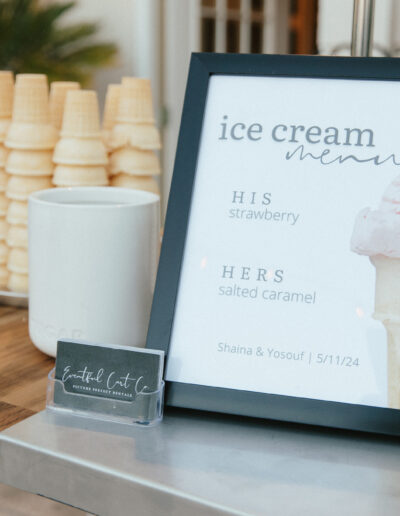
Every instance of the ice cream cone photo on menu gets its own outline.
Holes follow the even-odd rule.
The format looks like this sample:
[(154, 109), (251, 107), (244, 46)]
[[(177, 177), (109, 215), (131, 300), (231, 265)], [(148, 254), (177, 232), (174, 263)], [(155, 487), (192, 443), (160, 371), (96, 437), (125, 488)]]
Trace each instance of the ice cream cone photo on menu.
[(388, 404), (390, 408), (400, 409), (400, 255), (400, 176), (397, 176), (385, 191), (377, 211), (366, 208), (359, 213), (356, 219), (351, 240), (351, 247), (352, 251), (362, 255), (368, 256), (376, 271), (375, 292), (375, 306), (373, 317), (382, 322), (386, 330), (387, 336), (387, 374)]

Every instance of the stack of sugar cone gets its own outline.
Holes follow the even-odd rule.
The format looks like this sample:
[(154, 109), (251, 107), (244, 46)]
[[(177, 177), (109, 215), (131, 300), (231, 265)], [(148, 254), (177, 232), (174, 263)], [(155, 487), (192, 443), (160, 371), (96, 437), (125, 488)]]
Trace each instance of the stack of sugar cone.
[(79, 186), (103, 186), (108, 185), (108, 176), (106, 168), (108, 161), (106, 149), (101, 137), (97, 96), (94, 91), (84, 90), (73, 90), (67, 92), (62, 126), (60, 134), (61, 138), (57, 144), (54, 151), (53, 160), (56, 165), (54, 173), (53, 182), (56, 186), (64, 187)]
[(28, 263), (27, 206), (28, 198), (31, 193), (52, 187), (52, 176), (53, 172), (52, 153), (58, 137), (57, 131), (50, 120), (47, 76), (39, 74), (19, 74), (16, 78), (12, 116), (12, 120), (7, 133), (5, 144), (9, 151), (6, 163), (6, 172), (10, 175), (5, 193), (10, 202), (8, 208), (7, 219), (9, 226), (7, 241), (9, 248), (9, 253), (7, 266), (10, 274), (8, 280), (8, 289), (19, 292), (28, 292)]
[(150, 80), (144, 79), (125, 77), (122, 81), (116, 118), (109, 142), (112, 151), (110, 158), (111, 185), (149, 191), (159, 194), (158, 184), (154, 177), (160, 175), (160, 165), (158, 157), (153, 151), (161, 148), (159, 132), (155, 125), (153, 110)]
[(51, 83), (50, 88), (50, 95), (49, 100), (50, 110), (50, 114), (51, 122), (59, 132), (61, 128), (64, 110), (66, 96), (68, 91), (80, 89), (80, 85), (78, 82), (66, 81), (56, 81)]
[(5, 194), (8, 178), (5, 168), (7, 155), (7, 150), (4, 145), (5, 138), (11, 120), (14, 84), (13, 73), (6, 71), (0, 71), (0, 290), (7, 287), (8, 277), (7, 263), (8, 253), (6, 242), (8, 227), (6, 220), (8, 201)]
[(102, 127), (102, 134), (103, 140), (107, 148), (108, 152), (112, 151), (111, 143), (112, 131), (114, 127), (116, 120), (117, 115), (120, 96), (120, 92), (121, 84), (109, 84), (107, 90), (104, 109)]

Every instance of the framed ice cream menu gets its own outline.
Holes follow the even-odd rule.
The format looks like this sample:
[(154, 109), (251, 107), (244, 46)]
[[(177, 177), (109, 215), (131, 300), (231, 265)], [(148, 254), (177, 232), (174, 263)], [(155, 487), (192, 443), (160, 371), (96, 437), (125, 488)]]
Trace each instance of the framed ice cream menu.
[(400, 434), (400, 61), (394, 59), (194, 54), (191, 63), (147, 346), (166, 350), (167, 403), (174, 406), (394, 434)]

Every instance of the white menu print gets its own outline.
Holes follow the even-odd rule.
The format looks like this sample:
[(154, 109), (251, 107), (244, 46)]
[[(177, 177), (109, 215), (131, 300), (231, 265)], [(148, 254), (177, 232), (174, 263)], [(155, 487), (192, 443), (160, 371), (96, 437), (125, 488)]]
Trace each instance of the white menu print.
[(365, 207), (377, 207), (384, 190), (400, 172), (399, 117), (392, 114), (400, 89), (396, 82), (382, 82), (379, 87), (380, 97), (376, 98), (376, 81), (255, 77), (213, 76), (210, 80), (187, 236), (166, 373), (167, 380), (203, 385), (360, 404), (387, 406), (387, 337), (383, 324), (374, 318), (375, 270), (368, 258), (351, 251), (350, 242), (357, 214)]

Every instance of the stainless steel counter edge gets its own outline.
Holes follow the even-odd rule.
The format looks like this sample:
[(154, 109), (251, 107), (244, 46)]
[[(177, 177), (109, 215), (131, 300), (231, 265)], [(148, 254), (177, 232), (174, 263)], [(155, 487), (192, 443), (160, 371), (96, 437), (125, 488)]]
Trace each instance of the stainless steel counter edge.
[(367, 516), (398, 516), (400, 512), (400, 440), (395, 438), (227, 416), (168, 408), (164, 420), (160, 425), (150, 428), (111, 424), (89, 419), (44, 412), (27, 419), (0, 434), (0, 481), (34, 493), (38, 493), (102, 516), (189, 516), (221, 516), (226, 515), (283, 516), (337, 516), (338, 510), (342, 516), (360, 514)]
[[(227, 515), (246, 516), (246, 513), (233, 511), (164, 486), (132, 475), (125, 475), (114, 469), (108, 468), (61, 453), (56, 454), (49, 449), (36, 446), (2, 432), (0, 436), (0, 482), (34, 494), (38, 494), (97, 515), (112, 516), (131, 514), (138, 516), (159, 516), (163, 515), (186, 516), (223, 516)], [(28, 419), (18, 425), (34, 423), (39, 414)], [(99, 493), (107, 493), (106, 497)]]

